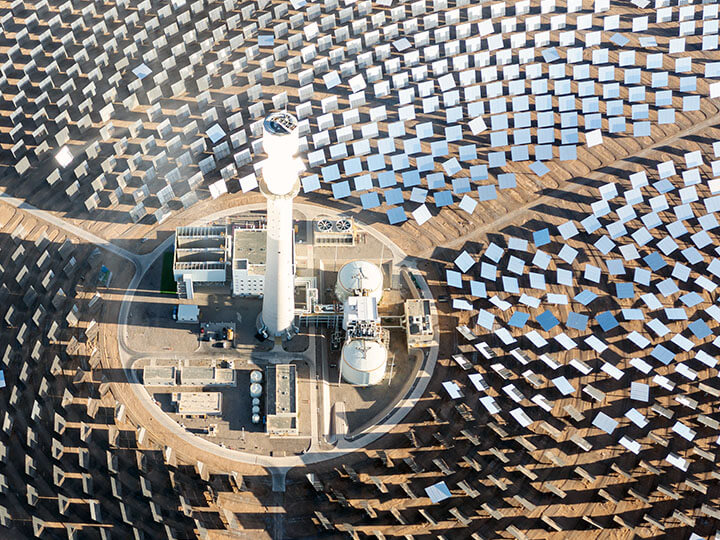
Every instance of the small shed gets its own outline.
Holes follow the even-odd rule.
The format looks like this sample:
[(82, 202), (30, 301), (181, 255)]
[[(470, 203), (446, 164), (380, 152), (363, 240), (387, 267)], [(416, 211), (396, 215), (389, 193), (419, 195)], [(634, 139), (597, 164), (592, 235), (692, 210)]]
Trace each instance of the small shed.
[(196, 305), (180, 304), (179, 303), (177, 313), (177, 322), (198, 322), (199, 314), (199, 306)]

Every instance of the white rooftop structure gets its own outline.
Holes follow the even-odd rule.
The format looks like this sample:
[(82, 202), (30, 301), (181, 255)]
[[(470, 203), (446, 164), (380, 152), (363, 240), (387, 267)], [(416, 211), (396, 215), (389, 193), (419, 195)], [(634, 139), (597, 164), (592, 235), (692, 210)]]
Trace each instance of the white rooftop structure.
[(184, 416), (200, 416), (204, 415), (211, 416), (220, 416), (222, 409), (222, 394), (219, 392), (181, 392), (172, 394), (173, 402), (176, 402), (177, 413)]
[(352, 385), (367, 386), (378, 384), (384, 378), (387, 362), (388, 352), (385, 346), (379, 341), (368, 339), (352, 339), (343, 345), (341, 356), (340, 372), (344, 380)]
[(376, 265), (366, 261), (359, 260), (347, 263), (342, 267), (338, 273), (335, 291), (336, 295), (340, 301), (344, 302), (347, 297), (359, 294), (375, 297), (378, 302), (381, 300), (383, 291), (383, 276), (380, 268)]
[(373, 296), (349, 296), (344, 303), (343, 320), (343, 327), (346, 331), (350, 325), (358, 323), (369, 322), (379, 322), (380, 318), (378, 313), (377, 298)]
[(177, 322), (198, 322), (199, 318), (199, 313), (200, 309), (198, 305), (183, 304), (179, 304), (177, 312)]
[(176, 368), (173, 366), (145, 366), (143, 369), (143, 384), (150, 386), (172, 386), (176, 384)]

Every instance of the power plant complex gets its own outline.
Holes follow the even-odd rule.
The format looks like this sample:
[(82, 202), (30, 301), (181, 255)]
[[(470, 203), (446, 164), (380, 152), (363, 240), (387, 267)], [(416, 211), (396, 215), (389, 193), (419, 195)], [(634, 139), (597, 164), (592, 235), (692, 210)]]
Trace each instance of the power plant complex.
[[(230, 445), (239, 432), (245, 445), (250, 439), (259, 447), (274, 448), (278, 440), (301, 442), (312, 430), (311, 416), (322, 407), (321, 431), (329, 442), (363, 425), (401, 397), (400, 390), (411, 379), (423, 356), (411, 355), (410, 351), (435, 345), (431, 305), (409, 268), (401, 268), (388, 242), (372, 234), (351, 215), (333, 213), (327, 208), (293, 204), (302, 187), (298, 177), (304, 166), (298, 157), (300, 125), (294, 115), (281, 110), (262, 119), (262, 144), (267, 157), (256, 166), (257, 185), (264, 201), (228, 217), (176, 228), (171, 278), (176, 282), (178, 301), (176, 316), (177, 325), (196, 325), (200, 347), (191, 354), (141, 361), (144, 385), (152, 391), (157, 404), (169, 399), (168, 414), (192, 432)], [(309, 406), (313, 393), (323, 407)], [(202, 377), (187, 376), (198, 372)]]
[[(296, 155), (298, 150), (298, 122), (294, 116), (285, 111), (268, 115), (263, 122), (263, 145), (268, 157), (261, 165), (262, 177), (258, 184), (266, 202), (266, 215), (258, 214), (255, 219), (245, 219), (223, 226), (217, 224), (179, 228), (177, 232), (174, 275), (182, 292), (195, 291), (195, 284), (224, 282), (226, 278), (225, 266), (230, 264), (233, 296), (262, 297), (262, 307), (256, 321), (258, 336), (265, 339), (289, 341), (298, 331), (296, 316), (303, 313), (306, 325), (314, 312), (320, 311), (317, 321), (334, 321), (344, 334), (338, 370), (342, 380), (352, 385), (371, 386), (380, 383), (385, 377), (389, 355), (388, 350), (389, 332), (383, 329), (378, 307), (383, 297), (384, 281), (383, 271), (379, 266), (366, 260), (352, 260), (344, 263), (336, 274), (331, 304), (319, 305), (315, 276), (303, 281), (311, 285), (306, 295), (311, 299), (302, 308), (297, 305), (297, 281), (295, 227), (293, 216), (293, 200), (300, 190), (299, 173), (303, 166)], [(351, 247), (355, 244), (356, 226), (351, 218), (332, 218), (323, 214), (313, 221), (313, 244), (320, 247)]]
[(720, 539), (720, 0), (8, 0), (0, 4), (0, 139), (0, 539), (135, 540), (351, 540), (651, 538)]

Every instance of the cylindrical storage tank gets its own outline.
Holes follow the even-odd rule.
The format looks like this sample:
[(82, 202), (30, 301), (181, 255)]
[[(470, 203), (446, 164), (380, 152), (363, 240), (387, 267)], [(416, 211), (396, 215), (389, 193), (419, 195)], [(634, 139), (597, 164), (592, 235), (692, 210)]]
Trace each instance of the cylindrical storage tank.
[(258, 370), (253, 370), (250, 375), (250, 379), (251, 383), (261, 383), (263, 379), (263, 376), (262, 371)]
[(260, 399), (258, 398), (252, 398), (252, 407), (259, 407), (260, 403)]
[(360, 291), (364, 292), (366, 295), (375, 297), (379, 303), (383, 293), (383, 276), (380, 268), (376, 265), (366, 261), (359, 260), (346, 263), (338, 272), (335, 290), (335, 294), (340, 302), (344, 303), (347, 297), (355, 295)]
[(252, 383), (250, 386), (250, 396), (253, 398), (258, 398), (261, 396), (262, 392), (262, 385), (258, 383)]
[(260, 412), (260, 407), (258, 406), (253, 406), (251, 411), (253, 415), (261, 413)]
[(341, 364), (340, 368), (343, 380), (351, 384), (361, 386), (368, 386), (378, 384), (384, 378), (387, 362), (387, 351), (384, 345), (378, 341), (363, 339), (354, 339), (344, 344), (341, 354)]
[(260, 422), (260, 415), (258, 414), (253, 414), (251, 420), (253, 424), (259, 424)]

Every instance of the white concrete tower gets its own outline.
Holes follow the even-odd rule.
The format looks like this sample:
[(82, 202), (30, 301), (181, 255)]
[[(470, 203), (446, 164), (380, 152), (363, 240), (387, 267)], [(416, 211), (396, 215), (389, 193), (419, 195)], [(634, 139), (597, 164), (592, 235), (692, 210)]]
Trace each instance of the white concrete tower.
[(299, 173), (302, 167), (302, 161), (294, 155), (298, 152), (298, 123), (296, 118), (288, 112), (271, 113), (264, 121), (263, 146), (268, 157), (263, 166), (263, 177), (260, 183), (260, 188), (267, 200), (267, 224), (266, 259), (262, 313), (258, 321), (258, 331), (269, 336), (290, 338), (295, 331), (294, 324), (294, 273), (293, 198), (298, 194), (300, 186)]

